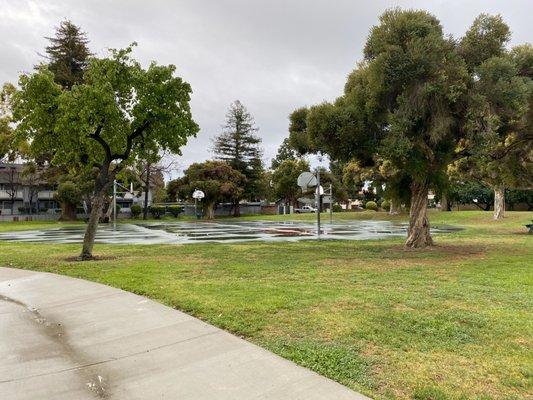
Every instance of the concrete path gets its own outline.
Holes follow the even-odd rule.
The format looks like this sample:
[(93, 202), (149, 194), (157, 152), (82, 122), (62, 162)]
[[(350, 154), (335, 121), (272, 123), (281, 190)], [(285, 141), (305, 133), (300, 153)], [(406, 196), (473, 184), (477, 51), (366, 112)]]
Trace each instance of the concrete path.
[(111, 399), (140, 400), (160, 399), (179, 400), (219, 399), (238, 400), (243, 399), (330, 400), (359, 400), (368, 399), (336, 383), (188, 315), (142, 297), (106, 286), (82, 280), (51, 274), (5, 268), (0, 268), (0, 398), (14, 400), (30, 399), (47, 400)]

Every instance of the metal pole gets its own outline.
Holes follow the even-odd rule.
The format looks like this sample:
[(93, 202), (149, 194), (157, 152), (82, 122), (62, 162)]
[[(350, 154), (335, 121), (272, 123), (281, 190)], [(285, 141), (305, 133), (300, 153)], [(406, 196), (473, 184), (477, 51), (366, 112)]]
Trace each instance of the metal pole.
[(316, 193), (317, 213), (317, 239), (320, 239), (320, 229), (321, 227), (320, 214), (320, 170), (321, 169), (317, 168), (317, 186)]
[(197, 210), (197, 198), (195, 198), (194, 211), (194, 218), (197, 219), (198, 219)]
[(333, 205), (332, 186), (332, 185), (330, 182), (330, 224), (332, 224), (332, 219), (333, 213), (332, 209)]
[(112, 211), (113, 215), (113, 228), (117, 227), (116, 226), (116, 187), (117, 183), (115, 179), (113, 182), (113, 207)]

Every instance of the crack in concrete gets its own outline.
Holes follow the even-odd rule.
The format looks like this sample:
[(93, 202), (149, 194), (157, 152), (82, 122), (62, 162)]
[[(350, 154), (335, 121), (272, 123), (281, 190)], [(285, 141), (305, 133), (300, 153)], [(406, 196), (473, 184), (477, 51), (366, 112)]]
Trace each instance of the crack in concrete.
[[(98, 363), (91, 363), (88, 355), (79, 350), (74, 348), (69, 342), (65, 330), (61, 324), (43, 316), (38, 309), (30, 306), (19, 300), (0, 294), (0, 300), (14, 304), (25, 309), (24, 314), (30, 316), (31, 321), (37, 325), (38, 331), (45, 335), (50, 340), (59, 347), (61, 355), (68, 359), (73, 364), (89, 365)], [(109, 398), (108, 384), (102, 374), (98, 373), (92, 373), (84, 368), (74, 367), (69, 370), (80, 371), (80, 376), (86, 383), (87, 389), (99, 399), (105, 399)]]

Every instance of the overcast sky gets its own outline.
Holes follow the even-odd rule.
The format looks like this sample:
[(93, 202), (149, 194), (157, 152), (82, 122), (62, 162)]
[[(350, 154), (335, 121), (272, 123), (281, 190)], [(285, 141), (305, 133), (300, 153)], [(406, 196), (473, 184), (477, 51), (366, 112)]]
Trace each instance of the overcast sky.
[(268, 166), (281, 141), (287, 136), (288, 116), (294, 108), (333, 99), (341, 93), (347, 75), (362, 56), (362, 49), (370, 28), (378, 22), (378, 16), (389, 7), (423, 8), (435, 14), (440, 20), (446, 33), (461, 36), (479, 13), (501, 14), (513, 32), (512, 45), (532, 41), (533, 0), (476, 1), (460, 0), (425, 1), (287, 0), (85, 0), (48, 0), (44, 1), (0, 0), (0, 83), (6, 81), (16, 82), (20, 73), (31, 70), (41, 59), (39, 55), (47, 43), (44, 37), (53, 35), (55, 27), (64, 19), (69, 19), (87, 32), (92, 52), (105, 56), (107, 48), (121, 48), (134, 41), (139, 42), (134, 55), (146, 66), (152, 59), (163, 64), (176, 64), (177, 72), (193, 87), (192, 108), (194, 117), (201, 129), (197, 137), (190, 140), (179, 160), (181, 166), (211, 158), (211, 138), (218, 133), (229, 104), (237, 99), (244, 103), (255, 118), (263, 144), (265, 159)]

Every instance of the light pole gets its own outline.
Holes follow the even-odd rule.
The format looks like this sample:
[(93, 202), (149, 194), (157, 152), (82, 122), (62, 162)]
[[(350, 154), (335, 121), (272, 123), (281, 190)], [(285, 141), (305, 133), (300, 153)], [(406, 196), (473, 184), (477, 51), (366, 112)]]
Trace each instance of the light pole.
[(115, 179), (113, 182), (113, 203), (112, 207), (113, 207), (112, 211), (113, 215), (113, 228), (115, 231), (116, 227), (116, 199), (117, 189), (116, 191), (117, 182)]
[(332, 184), (330, 183), (330, 201), (330, 224), (332, 224), (332, 219), (333, 213), (332, 209), (333, 205), (332, 186)]

